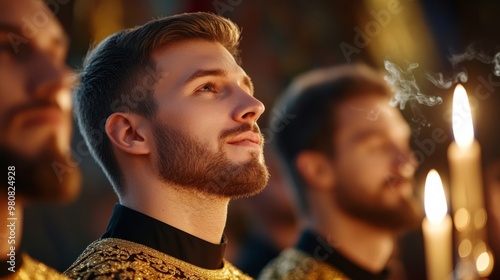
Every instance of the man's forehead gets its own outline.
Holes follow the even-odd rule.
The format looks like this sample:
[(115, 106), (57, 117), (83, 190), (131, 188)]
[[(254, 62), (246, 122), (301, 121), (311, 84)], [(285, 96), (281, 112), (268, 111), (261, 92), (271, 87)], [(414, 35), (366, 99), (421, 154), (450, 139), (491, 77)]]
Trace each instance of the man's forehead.
[(369, 96), (363, 97), (355, 98), (348, 100), (340, 105), (339, 110), (339, 115), (340, 119), (363, 120), (371, 121), (371, 122), (383, 120), (383, 118), (397, 118), (401, 116), (397, 109), (389, 105), (389, 99), (378, 97), (374, 97)]
[(44, 19), (41, 17), (52, 17), (51, 11), (47, 8), (43, 1), (39, 0), (20, 0), (16, 1), (8, 0), (0, 0), (0, 22), (7, 23), (14, 25), (21, 25), (29, 21), (37, 20), (41, 22)]
[(220, 43), (197, 39), (187, 39), (159, 48), (153, 52), (152, 57), (157, 63), (162, 64), (167, 67), (175, 60), (180, 64), (185, 65), (185, 62), (207, 63), (214, 62), (230, 64), (236, 64), (234, 58)]
[(364, 128), (372, 130), (393, 130), (403, 134), (410, 134), (410, 128), (396, 107), (390, 106), (386, 98), (362, 98), (351, 100), (340, 106), (338, 113), (338, 124), (340, 127), (351, 128)]
[(60, 24), (43, 2), (38, 0), (24, 0), (18, 1), (0, 0), (0, 39), (3, 42), (8, 39), (16, 50), (20, 44), (25, 44), (29, 42), (42, 48), (50, 48), (54, 50), (67, 49), (69, 43), (67, 37)]
[(244, 71), (236, 62), (232, 56), (223, 46), (218, 43), (201, 40), (185, 40), (160, 49), (153, 53), (153, 58), (157, 64), (157, 68), (160, 73), (162, 78), (168, 77), (173, 78), (174, 76), (185, 80), (189, 78), (194, 73), (200, 70), (221, 69), (231, 74), (235, 73), (243, 75), (246, 75)]

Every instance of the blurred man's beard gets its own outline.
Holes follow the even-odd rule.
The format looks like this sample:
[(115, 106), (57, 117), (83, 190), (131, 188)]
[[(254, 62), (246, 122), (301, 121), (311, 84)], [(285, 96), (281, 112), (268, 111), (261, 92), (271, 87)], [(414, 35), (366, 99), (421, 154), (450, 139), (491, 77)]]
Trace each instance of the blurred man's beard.
[[(394, 206), (384, 205), (382, 200), (377, 197), (367, 197), (361, 193), (355, 193), (354, 188), (347, 185), (338, 185), (335, 187), (334, 200), (341, 209), (351, 216), (355, 217), (377, 227), (397, 231), (409, 230), (419, 226), (423, 217), (423, 212), (419, 202), (414, 196), (408, 197), (401, 196), (398, 205)], [(386, 189), (391, 186), (384, 185)]]
[[(4, 146), (0, 146), (0, 162), (7, 175), (7, 166), (15, 166), (15, 187), (16, 195), (22, 196), (33, 201), (51, 201), (66, 202), (72, 200), (79, 192), (80, 188), (81, 176), (79, 168), (74, 166), (75, 164), (70, 155), (63, 155), (56, 146), (56, 141), (47, 141), (47, 145), (43, 152), (32, 158), (28, 159), (11, 151)], [(62, 175), (52, 167), (55, 162), (62, 164), (67, 167), (71, 166), (71, 170), (66, 172)]]
[[(157, 152), (157, 167), (160, 179), (167, 183), (171, 183), (177, 186), (190, 188), (202, 194), (213, 195), (220, 197), (233, 198), (231, 199), (250, 196), (258, 193), (264, 189), (269, 178), (269, 174), (262, 157), (262, 163), (260, 160), (261, 154), (252, 154), (251, 158), (248, 162), (239, 164), (231, 163), (227, 158), (222, 150), (215, 153), (208, 150), (205, 146), (189, 136), (177, 130), (171, 128), (157, 121), (153, 121), (153, 130), (155, 137)], [(251, 130), (250, 126), (245, 130)]]

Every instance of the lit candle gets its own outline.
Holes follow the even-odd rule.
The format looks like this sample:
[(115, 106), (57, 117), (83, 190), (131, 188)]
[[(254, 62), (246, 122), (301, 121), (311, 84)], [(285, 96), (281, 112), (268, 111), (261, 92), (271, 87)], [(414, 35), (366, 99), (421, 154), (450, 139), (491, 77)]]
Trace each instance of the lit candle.
[(439, 280), (452, 279), (452, 223), (451, 218), (447, 213), (448, 209), (445, 195), (441, 180), (437, 171), (433, 169), (428, 174), (426, 180), (424, 194), (424, 207), (426, 215), (423, 221), (422, 226), (424, 240), (426, 260), (427, 276), (427, 280)]
[[(458, 84), (454, 92), (452, 113), (453, 133), (456, 140), (450, 144), (448, 151), (448, 155), (451, 179), (451, 200), (454, 217), (454, 221), (455, 227), (458, 232), (456, 240), (460, 258), (462, 262), (476, 263), (476, 271), (470, 271), (466, 273), (472, 276), (478, 275), (485, 276), (478, 263), (478, 258), (486, 259), (487, 247), (485, 244), (486, 236), (485, 228), (487, 217), (484, 207), (483, 189), (481, 167), (481, 153), (479, 144), (474, 138), (474, 132), (471, 111), (466, 91), (463, 86)], [(492, 262), (487, 265), (491, 267)]]
[(485, 222), (483, 202), (483, 197), (480, 156), (480, 147), (477, 141), (474, 140), (474, 135), (471, 112), (466, 92), (462, 85), (457, 85), (454, 95), (453, 102), (453, 113), (452, 118), (455, 141), (451, 143), (448, 151), (448, 155), (451, 172), (451, 187), (452, 205), (454, 214), (459, 216), (457, 220), (459, 226), (463, 226), (456, 229), (460, 232), (463, 231), (468, 227), (474, 228), (475, 227), (481, 228)]

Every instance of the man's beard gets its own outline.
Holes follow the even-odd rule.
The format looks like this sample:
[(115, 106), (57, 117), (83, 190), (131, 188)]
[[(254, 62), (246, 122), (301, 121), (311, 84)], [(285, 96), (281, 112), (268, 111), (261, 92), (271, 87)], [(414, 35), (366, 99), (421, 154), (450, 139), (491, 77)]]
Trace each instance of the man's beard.
[[(401, 197), (397, 206), (392, 206), (382, 205), (383, 201), (377, 197), (366, 197), (362, 194), (354, 192), (354, 188), (344, 184), (335, 186), (334, 201), (338, 204), (341, 209), (351, 216), (355, 217), (368, 223), (376, 227), (397, 231), (409, 230), (418, 227), (423, 217), (422, 209), (418, 201), (415, 197)], [(389, 188), (395, 186), (390, 186), (386, 184), (381, 188)]]
[[(12, 151), (6, 147), (0, 146), (0, 164), (7, 174), (7, 167), (12, 165), (15, 169), (15, 179), (14, 183), (16, 194), (24, 197), (31, 201), (50, 201), (67, 202), (72, 200), (79, 193), (81, 180), (81, 176), (80, 169), (76, 166), (72, 156), (61, 151), (57, 148), (55, 139), (49, 139), (43, 152), (32, 158), (26, 158)], [(54, 163), (70, 168), (70, 170), (61, 175), (54, 167)]]
[(157, 151), (156, 168), (158, 169), (159, 177), (165, 183), (195, 191), (199, 194), (210, 195), (234, 199), (254, 195), (262, 191), (268, 183), (269, 174), (262, 153), (252, 153), (249, 162), (238, 164), (230, 162), (222, 150), (226, 138), (249, 130), (261, 134), (257, 126), (244, 125), (234, 129), (222, 132), (219, 138), (219, 148), (218, 152), (212, 152), (203, 144), (182, 132), (165, 125), (157, 120), (152, 122)]

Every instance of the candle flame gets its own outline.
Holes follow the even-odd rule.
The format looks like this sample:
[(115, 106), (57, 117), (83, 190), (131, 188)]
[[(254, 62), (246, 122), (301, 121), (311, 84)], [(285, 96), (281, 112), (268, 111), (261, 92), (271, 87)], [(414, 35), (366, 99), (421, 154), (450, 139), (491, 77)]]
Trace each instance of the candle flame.
[(424, 205), (426, 216), (430, 223), (435, 224), (440, 224), (445, 217), (447, 213), (448, 209), (445, 195), (441, 179), (438, 173), (435, 169), (429, 170), (426, 180), (424, 194)]
[(494, 265), (493, 266), (494, 261), (493, 256), (490, 252), (486, 251), (485, 251), (478, 256), (476, 260), (476, 268), (478, 272), (480, 277), (486, 277), (490, 275)]
[(487, 247), (486, 243), (482, 241), (480, 241), (475, 245), (474, 250), (474, 256), (476, 269), (480, 277), (484, 277), (488, 276), (491, 272), (493, 268), (494, 264), (494, 260), (490, 250)]
[(489, 266), (489, 256), (487, 252), (482, 252), (477, 258), (476, 263), (476, 267), (479, 272), (482, 272), (486, 270)]
[(465, 88), (460, 84), (458, 84), (455, 89), (453, 98), (452, 117), (453, 131), (455, 139), (457, 145), (461, 147), (465, 147), (471, 145), (474, 140), (474, 135), (472, 119), (471, 111), (470, 107), (469, 102)]

